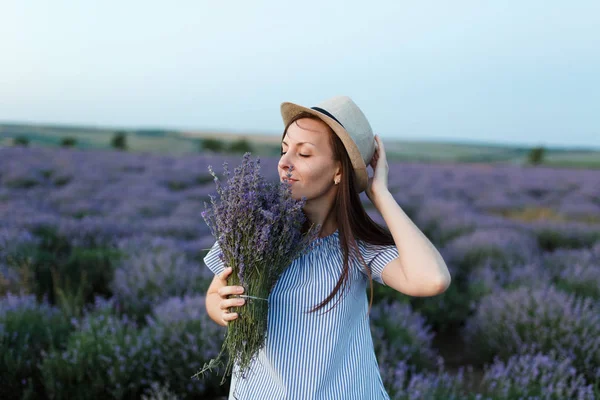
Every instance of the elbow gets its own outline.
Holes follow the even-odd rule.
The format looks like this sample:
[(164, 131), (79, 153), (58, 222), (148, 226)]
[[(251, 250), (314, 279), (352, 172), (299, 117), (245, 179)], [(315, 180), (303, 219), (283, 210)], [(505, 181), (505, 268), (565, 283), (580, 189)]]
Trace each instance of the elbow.
[(437, 279), (435, 279), (435, 290), (438, 292), (435, 294), (442, 294), (448, 289), (451, 284), (451, 276), (448, 268), (442, 258), (441, 263), (438, 265), (438, 269), (439, 273)]
[(444, 293), (449, 287), (451, 283), (451, 278), (449, 275), (444, 277), (438, 281), (437, 282), (434, 290), (436, 295)]
[(431, 278), (430, 282), (429, 287), (430, 296), (434, 296), (442, 294), (448, 289), (451, 283), (451, 276), (447, 270), (439, 274), (435, 278)]
[(443, 293), (447, 290), (450, 285), (450, 279), (431, 279), (417, 288), (419, 290), (404, 291), (405, 294), (417, 297), (433, 297), (439, 295)]

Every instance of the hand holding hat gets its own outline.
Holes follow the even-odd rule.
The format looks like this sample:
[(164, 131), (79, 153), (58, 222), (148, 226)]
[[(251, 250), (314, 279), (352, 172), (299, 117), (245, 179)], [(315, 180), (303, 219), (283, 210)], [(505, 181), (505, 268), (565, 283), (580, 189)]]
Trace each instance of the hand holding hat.
[(370, 201), (374, 203), (375, 198), (381, 193), (388, 191), (388, 179), (389, 169), (384, 146), (379, 136), (375, 134), (375, 151), (369, 164), (373, 170), (373, 176), (369, 178), (365, 192)]

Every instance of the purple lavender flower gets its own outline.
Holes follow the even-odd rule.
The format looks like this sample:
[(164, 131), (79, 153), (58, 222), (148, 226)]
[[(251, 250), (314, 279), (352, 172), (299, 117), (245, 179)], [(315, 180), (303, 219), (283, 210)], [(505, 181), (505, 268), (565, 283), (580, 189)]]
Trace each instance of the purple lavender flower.
[(434, 335), (430, 327), (426, 325), (424, 317), (413, 311), (411, 305), (395, 301), (381, 302), (373, 306), (370, 317), (372, 334), (378, 361), (385, 363), (401, 359), (409, 362), (423, 369), (435, 366), (437, 354), (432, 347), (432, 342)]
[[(235, 362), (239, 365), (239, 372), (243, 375), (258, 352), (264, 345), (267, 327), (268, 295), (285, 269), (297, 257), (310, 249), (310, 244), (317, 237), (320, 227), (310, 227), (307, 233), (302, 230), (307, 221), (302, 209), (306, 201), (305, 197), (299, 201), (292, 199), (290, 184), (284, 182), (270, 183), (260, 174), (260, 160), (253, 161), (250, 157), (250, 153), (245, 153), (242, 164), (235, 168), (233, 176), (230, 177), (226, 162), (224, 167), (227, 180), (223, 185), (209, 165), (209, 172), (214, 176), (219, 198), (211, 195), (211, 205), (202, 215), (218, 243), (222, 253), (222, 260), (226, 266), (232, 267), (232, 273), (228, 278), (228, 286), (242, 285), (246, 288), (244, 295), (248, 296), (246, 305), (240, 310), (238, 318), (230, 323), (223, 348), (227, 350), (230, 357), (224, 378), (232, 369)], [(212, 360), (198, 375), (218, 364), (220, 353), (216, 360)]]
[(569, 248), (573, 249), (591, 247), (600, 237), (600, 231), (597, 226), (581, 222), (573, 221), (562, 221), (543, 220), (530, 222), (522, 226), (537, 236), (540, 247), (547, 251), (553, 251), (559, 248)]
[[(65, 348), (55, 348), (46, 354), (40, 366), (44, 385), (50, 397), (60, 398), (73, 396), (79, 398), (97, 398), (106, 397), (122, 399), (136, 397), (142, 391), (144, 384), (152, 378), (154, 371), (148, 367), (148, 360), (154, 348), (154, 344), (148, 330), (139, 328), (133, 321), (125, 316), (118, 317), (111, 312), (108, 302), (101, 302), (98, 309), (91, 309), (77, 324), (77, 330), (72, 333)], [(81, 373), (83, 365), (88, 373)]]
[(487, 260), (493, 260), (500, 268), (507, 268), (516, 263), (529, 262), (536, 259), (540, 253), (535, 238), (528, 234), (514, 230), (504, 229), (481, 229), (474, 232), (455, 239), (448, 244), (445, 250), (449, 262), (456, 263), (469, 270), (474, 268)]
[(35, 295), (8, 293), (5, 297), (0, 297), (0, 355), (0, 373), (2, 377), (2, 387), (0, 387), (0, 394), (3, 398), (14, 397), (20, 398), (24, 396), (30, 386), (41, 387), (42, 381), (38, 365), (43, 359), (44, 352), (52, 348), (63, 347), (72, 328), (69, 322), (58, 308), (49, 305), (45, 299), (38, 303)]
[(552, 253), (546, 254), (543, 259), (543, 263), (544, 267), (552, 277), (553, 281), (560, 289), (583, 296), (588, 296), (600, 301), (600, 245), (595, 247), (587, 249), (559, 249)]
[(520, 354), (512, 355), (505, 363), (496, 357), (493, 364), (484, 366), (485, 371), (481, 383), (482, 390), (494, 399), (534, 398), (545, 399), (573, 399), (592, 400), (596, 399), (592, 384), (587, 383), (585, 377), (576, 370), (570, 357), (558, 357), (551, 351), (547, 354), (542, 353)]
[(206, 279), (202, 270), (198, 268), (196, 263), (189, 260), (177, 246), (176, 242), (172, 239), (156, 237), (139, 237), (134, 239), (122, 240), (117, 246), (127, 254), (116, 266), (115, 277), (111, 285), (114, 297), (118, 303), (121, 310), (141, 318), (148, 313), (155, 304), (171, 296), (181, 296), (199, 291), (206, 288)]
[(478, 305), (475, 315), (468, 320), (464, 329), (465, 339), (471, 345), (471, 349), (481, 360), (489, 360), (496, 354), (503, 360), (514, 354), (521, 352), (523, 346), (527, 346), (536, 351), (548, 352), (554, 350), (562, 357), (572, 357), (574, 364), (582, 374), (591, 377), (600, 362), (600, 310), (597, 303), (593, 299), (565, 293), (551, 285), (538, 288), (520, 287), (510, 291), (497, 291), (483, 298)]
[[(469, 276), (469, 287), (474, 290), (470, 291), (472, 301), (478, 301), (482, 296), (506, 289), (511, 289), (523, 286), (531, 288), (545, 287), (552, 283), (552, 275), (540, 260), (535, 260), (525, 264), (517, 264), (513, 265), (507, 270), (497, 268), (493, 261), (486, 260), (483, 264), (472, 271)], [(473, 298), (474, 293), (479, 293), (479, 297)]]
[(470, 380), (467, 379), (472, 378), (473, 370), (471, 366), (464, 367), (460, 367), (457, 373), (453, 374), (445, 370), (443, 358), (438, 357), (437, 362), (438, 367), (436, 372), (428, 371), (419, 372), (416, 367), (405, 360), (392, 360), (388, 363), (380, 364), (380, 372), (387, 391), (393, 400), (410, 400), (433, 399), (440, 400), (444, 399), (451, 400), (462, 400), (466, 398), (471, 398), (479, 400), (484, 400), (483, 397), (466, 397), (464, 393)]
[(201, 367), (202, 360), (218, 356), (227, 329), (214, 323), (206, 313), (205, 295), (188, 295), (183, 297), (172, 297), (154, 307), (151, 315), (147, 318), (149, 333), (153, 342), (153, 348), (157, 350), (148, 362), (153, 365), (155, 376), (164, 382), (169, 382), (172, 389), (175, 393), (187, 396), (201, 396), (207, 392), (219, 390), (219, 379), (213, 376), (206, 376), (198, 380), (193, 380), (189, 377)]

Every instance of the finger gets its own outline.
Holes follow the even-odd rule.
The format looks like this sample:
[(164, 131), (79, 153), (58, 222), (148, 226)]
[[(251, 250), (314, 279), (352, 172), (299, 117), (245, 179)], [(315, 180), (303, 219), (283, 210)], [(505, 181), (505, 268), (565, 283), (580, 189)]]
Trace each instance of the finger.
[(377, 141), (378, 146), (377, 146), (380, 151), (383, 151), (384, 147), (384, 145), (380, 138), (378, 136)]
[(228, 299), (221, 302), (221, 309), (225, 309), (233, 307), (239, 307), (244, 305), (246, 301), (242, 298), (231, 298), (233, 299)]
[(244, 293), (244, 288), (241, 286), (224, 286), (218, 289), (218, 291), (219, 295), (223, 297), (230, 295), (236, 294), (240, 294)]
[(384, 157), (385, 157), (385, 150), (382, 148), (381, 147), (375, 155), (375, 158), (378, 159)]
[(234, 320), (238, 317), (238, 313), (224, 313), (222, 317), (224, 321), (230, 321)]
[(225, 280), (226, 280), (227, 276), (231, 274), (232, 270), (232, 268), (231, 267), (227, 267), (220, 275), (220, 279)]
[(238, 313), (224, 313), (223, 318), (224, 320), (229, 321), (235, 320), (239, 316)]

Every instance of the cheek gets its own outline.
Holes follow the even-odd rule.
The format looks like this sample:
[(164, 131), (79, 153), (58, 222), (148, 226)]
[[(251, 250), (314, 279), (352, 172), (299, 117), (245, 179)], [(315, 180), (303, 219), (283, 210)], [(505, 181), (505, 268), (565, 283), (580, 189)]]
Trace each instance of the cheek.
[[(300, 160), (294, 164), (294, 169), (292, 172), (292, 176), (297, 176), (301, 181), (301, 183), (306, 184), (308, 183), (312, 185), (325, 185), (327, 180), (326, 176), (323, 172), (324, 167), (317, 162), (316, 162), (309, 159), (305, 160)], [(279, 164), (278, 167), (279, 177), (286, 174), (286, 170), (282, 169)]]
[(325, 171), (317, 170), (313, 171), (307, 171), (303, 173), (302, 178), (302, 187), (306, 189), (311, 193), (315, 195), (321, 194), (325, 192), (329, 189), (327, 175)]

